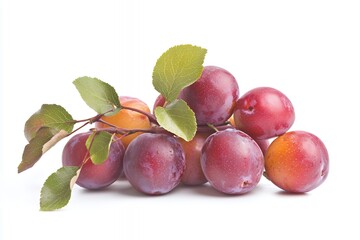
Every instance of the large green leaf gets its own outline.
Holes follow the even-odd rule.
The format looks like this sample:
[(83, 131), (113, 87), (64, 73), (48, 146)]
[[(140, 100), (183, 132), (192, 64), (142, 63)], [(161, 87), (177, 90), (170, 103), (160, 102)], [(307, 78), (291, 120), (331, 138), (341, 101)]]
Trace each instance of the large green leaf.
[(205, 56), (207, 50), (203, 48), (195, 46), (189, 45), (179, 45), (171, 48), (164, 53), (157, 61), (153, 71), (153, 85), (157, 91), (163, 95), (169, 103), (170, 102), (176, 99), (183, 88), (188, 86), (195, 82), (201, 75), (203, 68), (203, 64)]
[(100, 164), (104, 162), (108, 157), (111, 143), (113, 138), (115, 134), (110, 135), (112, 134), (105, 132), (93, 132), (88, 138), (86, 142), (86, 146), (90, 153), (90, 157), (92, 162), (95, 164)]
[(26, 121), (24, 130), (25, 136), (29, 142), (33, 138), (34, 138), (38, 130), (43, 127), (47, 127), (51, 128), (56, 131), (64, 130), (69, 133), (71, 132), (75, 123), (72, 117), (62, 106), (54, 104), (43, 104), (40, 110), (35, 113)]
[(63, 207), (67, 205), (71, 197), (71, 191), (73, 186), (77, 179), (80, 172), (80, 168), (75, 166), (66, 166), (59, 169), (54, 173), (49, 176), (45, 182), (41, 190), (40, 203), (40, 210), (45, 211), (50, 211), (58, 209)]
[(155, 115), (159, 124), (165, 129), (170, 132), (182, 138), (187, 141), (190, 141), (195, 135), (197, 128), (196, 120), (194, 112), (188, 106), (185, 101), (178, 99), (169, 104), (165, 107), (157, 107), (155, 110)]
[(118, 95), (115, 90), (112, 86), (96, 78), (86, 77), (80, 77), (73, 82), (79, 92), (81, 96), (88, 106), (100, 114), (109, 112), (110, 111), (114, 111), (107, 114), (108, 115), (114, 114), (118, 110), (122, 107), (121, 106)]
[(43, 154), (47, 151), (59, 141), (69, 134), (64, 130), (59, 131), (46, 127), (41, 127), (37, 132), (35, 137), (30, 140), (29, 144), (26, 145), (24, 149), (21, 162), (18, 167), (18, 174), (30, 168), (41, 158)]

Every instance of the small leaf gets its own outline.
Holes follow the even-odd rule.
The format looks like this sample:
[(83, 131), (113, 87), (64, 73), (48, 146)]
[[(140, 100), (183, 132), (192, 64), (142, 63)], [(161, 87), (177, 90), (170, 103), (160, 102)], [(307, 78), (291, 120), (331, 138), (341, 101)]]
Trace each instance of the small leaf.
[(34, 114), (26, 121), (25, 126), (24, 132), (27, 139), (29, 141), (34, 138), (38, 130), (43, 127), (48, 127), (58, 131), (63, 130), (69, 133), (71, 132), (75, 123), (72, 117), (62, 106), (54, 104), (43, 104), (40, 110)]
[(178, 99), (169, 104), (165, 107), (157, 107), (155, 110), (155, 115), (159, 124), (165, 129), (170, 132), (171, 132), (189, 142), (194, 136), (196, 132), (197, 128), (196, 120), (194, 112), (188, 106), (185, 101)]
[(66, 131), (62, 130), (59, 132), (57, 132), (53, 129), (46, 127), (42, 127), (38, 132), (37, 130), (36, 136), (30, 140), (29, 144), (26, 145), (24, 149), (21, 162), (18, 167), (18, 174), (30, 168), (40, 159), (42, 155), (58, 142), (69, 134)]
[(70, 166), (66, 166), (59, 169), (54, 173), (49, 176), (45, 182), (41, 190), (40, 203), (40, 211), (50, 211), (54, 210), (59, 209), (67, 205), (71, 197), (71, 193), (72, 187), (79, 175), (80, 171), (80, 167)]
[(25, 136), (28, 141), (35, 137), (36, 134), (39, 129), (44, 126), (44, 119), (43, 121), (42, 116), (40, 113), (41, 110), (39, 110), (39, 111), (35, 113), (26, 121), (24, 131)]
[(100, 114), (112, 111), (114, 111), (106, 114), (108, 116), (116, 113), (121, 107), (120, 101), (118, 96), (114, 88), (110, 85), (96, 78), (86, 77), (80, 77), (73, 82), (79, 92), (81, 96), (88, 106)]
[(104, 132), (95, 132), (89, 136), (86, 142), (86, 146), (90, 153), (90, 157), (92, 162), (95, 164), (100, 164), (104, 162), (108, 157), (109, 152), (111, 143), (113, 138), (115, 134), (111, 135), (110, 133)]
[(37, 132), (35, 137), (30, 140), (29, 144), (26, 145), (23, 152), (22, 158), (22, 162), (19, 164), (18, 169), (18, 173), (19, 173), (32, 167), (41, 157), (43, 153), (42, 149), (43, 149), (44, 144), (51, 140), (51, 139), (54, 135), (51, 129), (46, 127), (43, 127)]
[(175, 100), (183, 88), (188, 86), (195, 82), (201, 75), (203, 68), (202, 64), (203, 64), (205, 56), (207, 50), (203, 48), (195, 46), (189, 45), (180, 45), (171, 48), (164, 53), (157, 61), (153, 71), (153, 85), (158, 92), (165, 97), (168, 102)]

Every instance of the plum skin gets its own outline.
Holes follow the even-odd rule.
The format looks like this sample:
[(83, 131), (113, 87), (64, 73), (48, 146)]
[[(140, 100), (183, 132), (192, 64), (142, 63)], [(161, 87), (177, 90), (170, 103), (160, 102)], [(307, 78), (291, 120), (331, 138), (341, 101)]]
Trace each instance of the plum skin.
[(232, 114), (236, 101), (239, 96), (239, 88), (236, 80), (233, 75), (226, 70), (215, 66), (205, 66), (201, 76), (196, 82), (182, 90), (179, 95), (179, 98), (184, 100), (194, 112), (195, 114), (198, 125), (212, 124), (214, 125), (221, 124), (228, 120)]
[[(112, 184), (118, 179), (121, 174), (123, 170), (123, 160), (125, 149), (121, 141), (117, 139), (113, 142), (111, 144), (108, 158), (101, 164), (96, 165), (92, 163), (91, 159), (87, 160), (85, 164), (82, 167), (78, 178), (76, 184), (84, 188), (91, 190), (95, 190), (105, 188)], [(89, 156), (89, 152), (87, 149), (85, 144), (87, 139), (92, 132), (86, 132), (74, 135), (67, 143), (64, 147), (62, 155), (62, 162), (63, 166), (81, 166), (85, 158), (85, 157)]]
[(252, 191), (256, 186), (260, 180), (264, 169), (264, 159), (262, 151), (256, 142), (249, 136), (243, 132), (235, 129), (229, 129), (217, 132), (209, 136), (204, 145), (202, 151), (201, 160), (201, 164), (204, 174), (211, 185), (218, 191), (228, 194), (243, 194)]
[(257, 143), (261, 150), (264, 156), (265, 156), (267, 150), (270, 144), (270, 141), (268, 139), (262, 140), (258, 139), (254, 139), (256, 143)]
[(265, 156), (265, 170), (267, 178), (280, 188), (288, 192), (299, 193), (303, 193), (308, 192), (316, 188), (326, 180), (329, 170), (329, 157), (328, 152), (323, 142), (318, 137), (311, 133), (303, 131), (291, 131), (293, 132), (288, 132), (274, 140), (270, 145)]
[(127, 179), (134, 188), (140, 192), (150, 195), (159, 195), (167, 193), (174, 189), (180, 182), (185, 168), (185, 155), (181, 144), (172, 136), (165, 134), (144, 133), (133, 140), (129, 145), (125, 153), (124, 160), (124, 172)]
[(181, 182), (186, 185), (194, 186), (197, 185), (201, 185), (207, 182), (207, 180), (202, 170), (200, 162), (201, 151), (204, 144), (206, 140), (210, 133), (197, 132), (193, 139), (188, 142), (180, 138), (178, 141), (180, 142), (184, 150), (185, 155), (186, 167), (181, 179)]
[(255, 139), (263, 140), (278, 136), (288, 131), (295, 121), (295, 114), (293, 105), (286, 95), (276, 89), (268, 87), (259, 87), (251, 90), (246, 93), (237, 100), (234, 110), (234, 119), (236, 128), (248, 134)]
[(153, 113), (155, 113), (156, 106), (157, 107), (159, 106), (162, 107), (165, 105), (166, 101), (165, 97), (160, 94), (156, 99), (153, 105)]

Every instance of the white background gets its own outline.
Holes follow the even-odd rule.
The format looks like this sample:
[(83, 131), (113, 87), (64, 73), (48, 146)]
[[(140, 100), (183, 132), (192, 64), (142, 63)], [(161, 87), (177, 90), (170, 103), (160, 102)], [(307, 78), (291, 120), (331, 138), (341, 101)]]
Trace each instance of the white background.
[[(1, 5), (1, 148), (0, 239), (232, 239), (329, 239), (359, 239), (359, 200), (359, 106), (360, 99), (359, 88), (355, 85), (360, 79), (360, 1), (306, 1), (195, 1), (191, 0), (173, 1), (146, 0), (142, 1), (90, 1), (2, 0)], [(230, 71), (238, 80), (241, 94), (256, 86), (272, 86), (284, 92), (292, 101), (296, 111), (296, 120), (293, 129), (310, 131), (320, 137), (327, 146), (330, 156), (330, 174), (325, 183), (315, 190), (305, 195), (287, 195), (263, 178), (253, 193), (235, 197), (225, 196), (206, 186), (195, 188), (180, 187), (168, 195), (157, 197), (150, 197), (139, 194), (124, 182), (118, 182), (107, 190), (99, 192), (87, 192), (75, 186), (70, 204), (58, 212), (40, 212), (38, 203), (40, 189), (47, 176), (61, 166), (62, 142), (49, 151), (33, 168), (19, 175), (17, 169), (26, 141), (23, 135), (23, 126), (28, 117), (40, 108), (42, 103), (56, 103), (62, 105), (77, 119), (93, 116), (94, 112), (84, 104), (72, 83), (75, 78), (86, 75), (99, 78), (113, 85), (119, 94), (139, 97), (151, 106), (157, 94), (151, 84), (152, 69), (158, 57), (171, 46), (185, 43), (198, 45), (208, 49), (204, 65), (217, 65)]]

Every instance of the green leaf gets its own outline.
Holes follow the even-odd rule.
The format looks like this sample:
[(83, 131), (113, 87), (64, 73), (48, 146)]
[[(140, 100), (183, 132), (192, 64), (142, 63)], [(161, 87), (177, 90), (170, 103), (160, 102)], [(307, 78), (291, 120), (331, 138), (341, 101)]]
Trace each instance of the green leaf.
[(110, 135), (112, 134), (105, 132), (93, 132), (88, 138), (86, 142), (86, 146), (90, 153), (90, 157), (92, 162), (95, 164), (100, 164), (104, 162), (108, 157), (109, 152), (112, 141), (115, 134)]
[[(110, 85), (96, 78), (86, 77), (80, 77), (73, 82), (79, 92), (81, 96), (88, 106), (100, 114), (108, 112), (107, 116), (114, 114), (119, 110), (120, 110), (121, 106), (118, 96), (114, 88)], [(110, 113), (109, 111), (114, 111)]]
[(47, 127), (51, 128), (56, 131), (64, 130), (69, 133), (71, 132), (75, 123), (72, 117), (62, 106), (54, 104), (43, 104), (40, 110), (35, 113), (26, 121), (24, 131), (26, 139), (29, 141), (34, 138), (38, 130), (43, 127)]
[(155, 115), (158, 122), (163, 128), (170, 132), (171, 132), (189, 142), (195, 135), (197, 128), (196, 120), (194, 112), (188, 106), (185, 101), (178, 99), (169, 104), (165, 107), (157, 107), (155, 110)]
[(59, 131), (46, 127), (41, 127), (37, 132), (35, 137), (30, 140), (29, 144), (26, 145), (24, 149), (21, 162), (18, 167), (18, 174), (32, 167), (41, 157), (47, 151), (58, 142), (69, 134), (64, 130)]
[(178, 45), (167, 50), (157, 61), (153, 71), (153, 85), (157, 91), (163, 95), (168, 102), (170, 102), (176, 99), (182, 89), (192, 84), (200, 77), (203, 70), (203, 64), (205, 56), (207, 50), (203, 48), (195, 46), (189, 45)]
[(40, 211), (50, 211), (54, 210), (59, 209), (67, 205), (71, 197), (71, 192), (72, 188), (76, 181), (79, 175), (80, 171), (80, 167), (70, 166), (66, 166), (59, 169), (54, 173), (49, 176), (45, 182), (41, 190), (40, 201)]
[(28, 141), (35, 137), (36, 134), (39, 129), (44, 126), (44, 121), (42, 116), (40, 112), (42, 110), (39, 110), (39, 111), (35, 113), (26, 121), (24, 131), (25, 136)]

